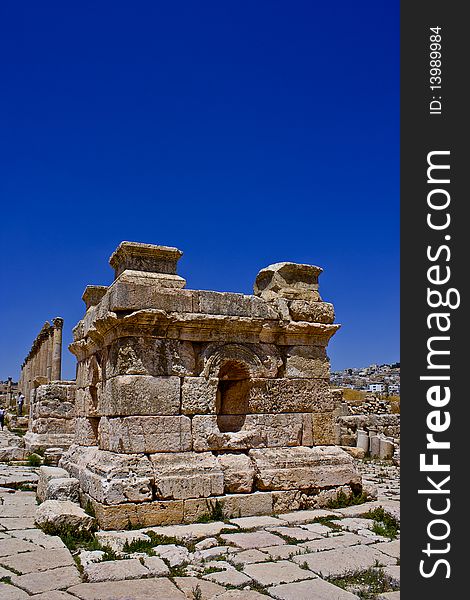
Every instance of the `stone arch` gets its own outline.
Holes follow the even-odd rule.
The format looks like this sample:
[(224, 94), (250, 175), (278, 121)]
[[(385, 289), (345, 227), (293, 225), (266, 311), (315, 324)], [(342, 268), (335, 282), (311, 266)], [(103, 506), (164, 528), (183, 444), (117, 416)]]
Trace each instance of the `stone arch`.
[(224, 363), (231, 361), (243, 364), (248, 373), (250, 378), (260, 377), (264, 377), (265, 368), (261, 360), (252, 350), (241, 344), (227, 344), (220, 346), (215, 346), (211, 344), (207, 348), (205, 352), (205, 365), (201, 374), (207, 378), (215, 377), (219, 378), (219, 372)]

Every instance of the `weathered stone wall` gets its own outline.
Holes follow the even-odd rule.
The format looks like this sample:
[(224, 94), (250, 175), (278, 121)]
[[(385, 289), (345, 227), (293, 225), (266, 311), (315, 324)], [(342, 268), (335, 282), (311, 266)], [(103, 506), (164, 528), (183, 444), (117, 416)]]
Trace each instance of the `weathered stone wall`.
[(26, 450), (31, 453), (52, 448), (59, 448), (66, 449), (73, 443), (75, 435), (75, 381), (55, 381), (40, 385), (32, 391), (31, 396), (30, 414), (28, 431), (24, 437)]
[(365, 414), (363, 415), (354, 415), (342, 416), (337, 418), (337, 423), (340, 429), (341, 445), (355, 446), (357, 441), (357, 430), (359, 429), (368, 432), (372, 429), (378, 433), (394, 439), (394, 444), (399, 445), (400, 441), (400, 414)]
[(31, 349), (22, 365), (18, 388), (25, 397), (25, 406), (29, 406), (31, 399), (31, 395), (37, 385), (61, 379), (62, 327), (63, 329), (63, 319), (59, 317), (52, 320), (52, 324), (46, 322), (33, 343)]
[(383, 399), (371, 394), (366, 396), (363, 400), (357, 401), (348, 401), (348, 406), (350, 414), (356, 414), (360, 415), (365, 414), (392, 414), (392, 403), (386, 398)]
[(109, 260), (115, 271), (115, 281), (110, 287), (89, 286), (83, 294), (87, 312), (74, 330), (74, 341), (69, 348), (77, 357), (75, 443), (60, 462), (80, 482), (83, 502), (91, 501), (103, 528), (191, 521), (207, 513), (218, 499), (227, 515), (260, 514), (319, 504), (322, 491), (359, 483), (351, 458), (335, 446), (335, 400), (329, 389), (329, 363), (325, 349), (335, 330), (333, 305), (322, 302), (317, 288), (321, 268), (282, 262), (262, 270), (257, 277), (254, 296), (184, 289), (185, 281), (176, 274), (176, 265), (181, 253), (178, 249), (123, 242)]

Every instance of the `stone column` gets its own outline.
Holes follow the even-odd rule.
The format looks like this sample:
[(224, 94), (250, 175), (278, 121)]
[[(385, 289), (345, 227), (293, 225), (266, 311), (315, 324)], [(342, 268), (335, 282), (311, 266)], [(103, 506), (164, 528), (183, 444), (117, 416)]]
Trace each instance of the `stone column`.
[(61, 362), (62, 342), (62, 338), (63, 318), (58, 317), (53, 320), (53, 342), (52, 361), (52, 365), (51, 374), (52, 380), (61, 380)]
[(38, 372), (38, 376), (43, 377), (45, 374), (46, 368), (44, 352), (45, 348), (44, 343), (44, 334), (42, 334), (39, 339), (38, 357), (39, 365)]
[(7, 386), (7, 392), (6, 405), (7, 407), (11, 407), (12, 403), (12, 399), (13, 395), (12, 392), (12, 378), (10, 377), (8, 377)]
[(37, 361), (36, 354), (33, 354), (30, 359), (30, 380), (29, 393), (30, 393), (33, 386), (33, 382), (36, 375), (36, 367)]
[(26, 373), (25, 378), (25, 383), (24, 388), (22, 392), (25, 397), (29, 397), (29, 393), (31, 388), (31, 371), (32, 367), (31, 363), (31, 359), (27, 359), (25, 366)]
[(48, 333), (48, 336), (46, 344), (47, 350), (47, 354), (46, 375), (48, 381), (52, 381), (52, 369), (53, 347), (53, 329), (51, 328)]

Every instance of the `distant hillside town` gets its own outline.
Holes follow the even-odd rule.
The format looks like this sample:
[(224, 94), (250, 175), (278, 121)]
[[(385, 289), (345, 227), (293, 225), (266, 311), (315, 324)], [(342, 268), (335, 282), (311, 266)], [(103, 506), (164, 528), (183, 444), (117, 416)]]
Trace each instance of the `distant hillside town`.
[(331, 371), (331, 384), (336, 387), (348, 388), (360, 391), (373, 393), (378, 395), (391, 396), (400, 396), (400, 362), (390, 364), (384, 364), (380, 365), (374, 364), (364, 368), (349, 368), (339, 371)]

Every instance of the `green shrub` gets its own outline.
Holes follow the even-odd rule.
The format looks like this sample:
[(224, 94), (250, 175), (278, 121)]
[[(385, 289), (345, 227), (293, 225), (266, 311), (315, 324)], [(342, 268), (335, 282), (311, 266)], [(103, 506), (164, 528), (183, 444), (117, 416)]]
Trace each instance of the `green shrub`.
[(399, 521), (388, 513), (381, 507), (380, 507), (361, 515), (365, 518), (373, 519), (374, 523), (372, 529), (373, 532), (384, 537), (388, 537), (393, 540), (397, 537), (400, 526)]
[(331, 509), (344, 508), (355, 505), (359, 505), (365, 503), (367, 500), (367, 495), (363, 492), (357, 492), (353, 491), (349, 496), (341, 490), (337, 494), (335, 499), (331, 500), (327, 503), (327, 507)]
[(32, 467), (37, 467), (41, 466), (42, 462), (42, 461), (41, 457), (37, 454), (36, 453), (32, 453), (28, 455), (27, 460), (28, 465)]
[(155, 552), (153, 549), (153, 544), (151, 540), (135, 539), (130, 542), (126, 541), (123, 548), (123, 552), (130, 554), (136, 552), (142, 552), (147, 554), (150, 556), (154, 556)]

